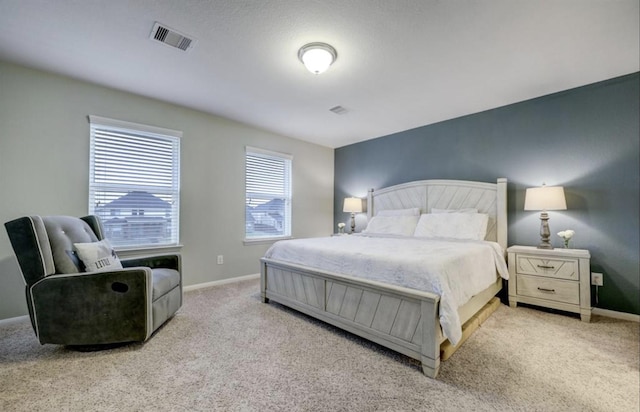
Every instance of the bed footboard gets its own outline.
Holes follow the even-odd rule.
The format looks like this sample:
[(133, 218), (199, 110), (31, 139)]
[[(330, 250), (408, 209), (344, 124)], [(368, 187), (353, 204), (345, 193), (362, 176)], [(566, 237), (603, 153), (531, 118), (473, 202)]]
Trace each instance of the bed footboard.
[(434, 378), (438, 375), (440, 364), (440, 344), (443, 339), (438, 319), (439, 296), (433, 294), (368, 280), (319, 271), (267, 259), (261, 259), (261, 297), (264, 303), (272, 300), (350, 332), (420, 361), (425, 375)]

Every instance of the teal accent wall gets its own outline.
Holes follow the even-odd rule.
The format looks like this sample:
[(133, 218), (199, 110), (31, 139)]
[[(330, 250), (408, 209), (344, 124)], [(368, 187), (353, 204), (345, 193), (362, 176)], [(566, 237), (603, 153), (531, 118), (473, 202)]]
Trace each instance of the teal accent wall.
[[(523, 211), (525, 188), (542, 185), (564, 185), (568, 211), (549, 211), (553, 245), (560, 248), (562, 243), (556, 232), (571, 228), (577, 233), (570, 247), (590, 250), (591, 256), (591, 270), (604, 273), (604, 286), (597, 291), (593, 287), (591, 300), (596, 307), (640, 315), (639, 213), (640, 209), (640, 72), (491, 110), (422, 127), (339, 148), (335, 150), (334, 223), (348, 221), (349, 215), (342, 212), (342, 200), (348, 196), (365, 197), (368, 190), (420, 179), (461, 179), (493, 182), (499, 177), (509, 178), (508, 192), (509, 244), (536, 245), (539, 241), (539, 212)], [(363, 217), (359, 216), (359, 225), (364, 225)]]

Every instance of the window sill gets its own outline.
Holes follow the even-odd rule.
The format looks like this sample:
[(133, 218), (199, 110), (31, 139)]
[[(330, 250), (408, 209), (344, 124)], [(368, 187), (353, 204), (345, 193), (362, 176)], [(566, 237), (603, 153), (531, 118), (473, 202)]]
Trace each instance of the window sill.
[(131, 247), (118, 248), (116, 247), (114, 248), (119, 258), (137, 257), (155, 255), (175, 253), (179, 253), (183, 247), (182, 243), (177, 245), (155, 246)]
[(270, 238), (248, 239), (244, 239), (243, 242), (244, 245), (251, 245), (266, 244), (273, 243), (280, 240), (284, 240), (293, 239), (292, 235), (285, 237)]

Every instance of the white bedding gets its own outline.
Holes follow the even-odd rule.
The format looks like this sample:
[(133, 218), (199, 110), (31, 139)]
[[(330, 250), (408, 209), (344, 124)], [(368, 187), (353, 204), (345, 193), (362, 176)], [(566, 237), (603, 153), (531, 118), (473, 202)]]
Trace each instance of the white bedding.
[(440, 296), (440, 322), (444, 335), (454, 345), (458, 344), (462, 334), (457, 308), (466, 303), (469, 299), (495, 282), (497, 272), (503, 279), (508, 279), (508, 272), (502, 250), (497, 243), (485, 241), (358, 235), (278, 241), (265, 254), (266, 258), (302, 265), (308, 267), (355, 277), (360, 277), (424, 291), (435, 293)]

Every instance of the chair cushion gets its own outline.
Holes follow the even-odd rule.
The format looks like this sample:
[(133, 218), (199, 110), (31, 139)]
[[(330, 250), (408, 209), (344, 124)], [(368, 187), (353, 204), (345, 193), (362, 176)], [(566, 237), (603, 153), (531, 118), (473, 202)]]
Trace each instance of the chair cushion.
[(177, 270), (162, 268), (152, 269), (153, 289), (153, 295), (152, 300), (154, 301), (161, 297), (173, 289), (180, 284), (180, 274)]
[(83, 269), (77, 256), (73, 246), (74, 243), (85, 243), (98, 241), (98, 239), (88, 224), (79, 218), (68, 216), (50, 216), (42, 218), (48, 236), (55, 266), (56, 273), (61, 274), (80, 273)]

